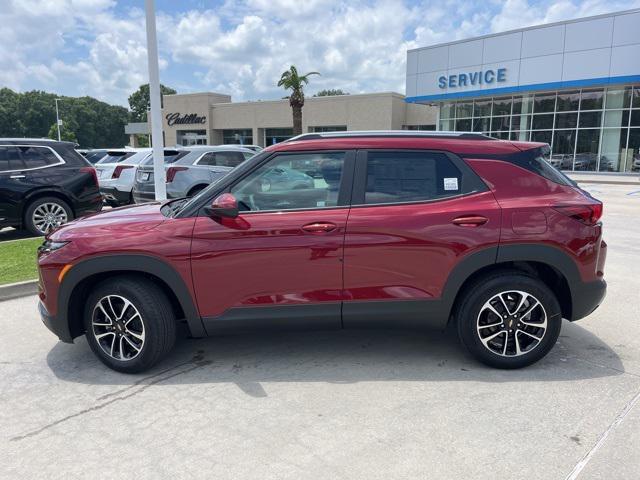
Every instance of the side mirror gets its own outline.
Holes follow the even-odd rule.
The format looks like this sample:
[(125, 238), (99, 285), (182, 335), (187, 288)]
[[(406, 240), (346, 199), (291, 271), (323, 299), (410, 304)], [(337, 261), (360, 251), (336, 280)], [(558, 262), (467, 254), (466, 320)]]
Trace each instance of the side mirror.
[(234, 195), (227, 193), (223, 193), (215, 198), (210, 207), (205, 207), (205, 211), (211, 218), (219, 218), (223, 217), (230, 218), (235, 218), (239, 216), (238, 202)]

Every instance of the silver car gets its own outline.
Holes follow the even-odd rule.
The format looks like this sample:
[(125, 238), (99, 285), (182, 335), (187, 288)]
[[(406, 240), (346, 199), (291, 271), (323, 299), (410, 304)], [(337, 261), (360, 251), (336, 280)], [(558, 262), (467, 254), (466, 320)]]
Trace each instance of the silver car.
[[(95, 166), (99, 177), (100, 190), (108, 204), (115, 207), (133, 203), (132, 191), (138, 167), (146, 162), (152, 161), (152, 148), (133, 149), (111, 151), (113, 155), (109, 155), (101, 160)], [(181, 148), (164, 148), (165, 162), (170, 163), (176, 160), (188, 152)]]
[[(167, 198), (178, 198), (194, 196), (207, 186), (221, 178), (238, 165), (255, 154), (255, 151), (239, 146), (193, 146), (184, 148), (188, 153), (172, 163), (165, 165)], [(148, 159), (138, 168), (133, 190), (133, 198), (136, 204), (155, 200), (155, 190), (152, 160)]]

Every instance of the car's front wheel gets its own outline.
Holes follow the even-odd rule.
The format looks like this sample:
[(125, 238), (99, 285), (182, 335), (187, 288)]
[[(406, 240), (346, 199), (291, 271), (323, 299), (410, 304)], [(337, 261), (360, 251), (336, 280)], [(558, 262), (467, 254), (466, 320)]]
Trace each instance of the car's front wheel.
[(509, 369), (527, 366), (543, 358), (555, 344), (560, 333), (562, 318), (559, 304), (554, 294), (542, 281), (525, 273), (513, 271), (502, 271), (482, 278), (466, 289), (456, 315), (459, 336), (462, 342), (472, 355), (482, 362), (492, 367)]
[(103, 363), (115, 370), (126, 373), (137, 373), (148, 369), (166, 356), (173, 346), (176, 338), (176, 323), (171, 304), (158, 286), (144, 277), (117, 276), (106, 280), (96, 286), (87, 299), (84, 312), (84, 323), (88, 342), (93, 351)]

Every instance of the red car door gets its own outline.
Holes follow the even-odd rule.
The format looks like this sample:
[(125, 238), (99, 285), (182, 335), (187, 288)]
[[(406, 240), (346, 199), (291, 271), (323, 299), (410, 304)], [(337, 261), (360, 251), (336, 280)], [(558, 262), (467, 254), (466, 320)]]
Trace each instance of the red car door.
[(490, 245), (495, 247), (499, 241), (500, 209), (493, 195), (475, 173), (459, 158), (445, 152), (398, 150), (394, 151), (373, 150), (358, 152), (352, 204), (345, 239), (343, 323), (345, 327), (374, 322), (442, 322), (442, 318), (427, 318), (438, 314), (439, 300), (448, 277), (458, 262), (466, 256)]
[(274, 323), (307, 328), (314, 325), (339, 328), (341, 324), (340, 312), (342, 297), (342, 267), (344, 238), (355, 157), (355, 152), (276, 153), (228, 189), (237, 199), (241, 211), (237, 218), (215, 220), (205, 216), (198, 217), (195, 223), (192, 246), (192, 271), (198, 307), (208, 332), (226, 328), (270, 326)]

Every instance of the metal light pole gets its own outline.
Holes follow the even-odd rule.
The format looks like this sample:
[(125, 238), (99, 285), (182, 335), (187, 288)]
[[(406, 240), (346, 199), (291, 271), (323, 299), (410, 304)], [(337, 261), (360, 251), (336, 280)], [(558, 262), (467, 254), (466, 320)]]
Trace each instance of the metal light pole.
[(146, 29), (150, 94), (151, 114), (151, 124), (155, 193), (155, 200), (166, 200), (166, 178), (164, 164), (164, 151), (163, 128), (161, 116), (161, 105), (158, 54), (154, 0), (145, 0), (146, 16)]
[(56, 119), (57, 131), (58, 141), (61, 141), (61, 132), (60, 128), (61, 124), (61, 121), (59, 117), (58, 101), (60, 100), (59, 98), (55, 98), (56, 115)]

